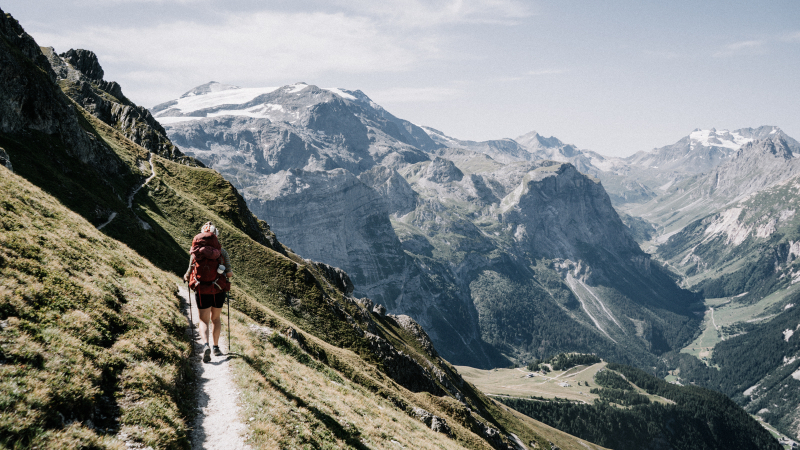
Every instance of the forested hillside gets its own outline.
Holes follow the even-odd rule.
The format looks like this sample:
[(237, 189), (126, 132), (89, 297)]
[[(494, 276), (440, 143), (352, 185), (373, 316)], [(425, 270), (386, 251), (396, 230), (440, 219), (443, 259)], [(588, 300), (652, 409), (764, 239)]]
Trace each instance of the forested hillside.
[[(684, 450), (709, 449), (781, 449), (780, 445), (766, 430), (733, 402), (722, 394), (698, 387), (684, 387), (673, 385), (637, 369), (609, 362), (607, 369), (596, 374), (595, 381), (605, 388), (599, 389), (601, 399), (589, 404), (544, 399), (498, 398), (505, 404), (559, 429), (607, 447), (622, 450), (633, 450), (649, 448)], [(643, 389), (648, 393), (668, 399), (669, 403), (651, 402), (646, 397), (636, 394), (622, 394), (631, 389), (630, 383)]]

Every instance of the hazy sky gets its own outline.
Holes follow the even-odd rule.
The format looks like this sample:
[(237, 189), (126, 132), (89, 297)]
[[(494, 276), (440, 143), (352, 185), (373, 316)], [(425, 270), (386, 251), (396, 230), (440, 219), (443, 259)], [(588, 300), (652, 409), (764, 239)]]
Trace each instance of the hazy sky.
[(59, 53), (75, 47), (96, 51), (108, 80), (118, 81), (130, 100), (147, 107), (178, 97), (193, 87), (212, 80), (246, 87), (279, 86), (300, 81), (325, 87), (359, 89), (397, 116), (461, 139), (483, 140), (517, 136), (533, 130), (606, 155), (624, 155), (670, 144), (697, 128), (733, 129), (773, 124), (800, 140), (800, 1), (638, 1), (396, 0), (259, 1), (163, 0), (5, 0), (0, 8), (13, 15), (41, 46), (54, 46)]

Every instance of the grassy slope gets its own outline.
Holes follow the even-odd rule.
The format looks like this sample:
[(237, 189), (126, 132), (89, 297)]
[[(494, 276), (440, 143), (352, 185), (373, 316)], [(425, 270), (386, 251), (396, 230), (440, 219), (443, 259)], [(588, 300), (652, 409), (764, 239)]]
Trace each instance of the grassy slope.
[(0, 315), (2, 356), (0, 374), (0, 447), (79, 448), (126, 448), (115, 436), (127, 435), (130, 439), (160, 448), (188, 448), (186, 418), (192, 406), (186, 393), (192, 373), (187, 364), (189, 345), (173, 279), (127, 247), (97, 231), (91, 224), (27, 181), (0, 166)]

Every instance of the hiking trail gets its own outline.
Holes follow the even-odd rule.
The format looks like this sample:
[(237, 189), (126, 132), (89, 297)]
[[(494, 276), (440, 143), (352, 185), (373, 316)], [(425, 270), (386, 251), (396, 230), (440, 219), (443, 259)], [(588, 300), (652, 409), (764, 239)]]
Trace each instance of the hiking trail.
[[(133, 197), (156, 176), (153, 161), (153, 153), (149, 153), (149, 163), (151, 171), (151, 175), (147, 178), (139, 185), (129, 195), (127, 199), (127, 205), (130, 210), (133, 211)], [(112, 222), (118, 214), (117, 212), (112, 212), (106, 222), (96, 227), (100, 230)], [(134, 213), (135, 215), (144, 229), (150, 229), (150, 225), (139, 217)]]
[(194, 354), (191, 358), (196, 377), (197, 387), (196, 395), (197, 415), (192, 425), (191, 438), (192, 449), (217, 450), (252, 450), (245, 442), (245, 435), (248, 429), (239, 416), (238, 393), (229, 367), (230, 357), (224, 328), (219, 343), (223, 353), (222, 357), (212, 355), (210, 363), (202, 363), (202, 348), (200, 344), (198, 311), (185, 285), (179, 288), (179, 295), (191, 305), (191, 314), (195, 322)]

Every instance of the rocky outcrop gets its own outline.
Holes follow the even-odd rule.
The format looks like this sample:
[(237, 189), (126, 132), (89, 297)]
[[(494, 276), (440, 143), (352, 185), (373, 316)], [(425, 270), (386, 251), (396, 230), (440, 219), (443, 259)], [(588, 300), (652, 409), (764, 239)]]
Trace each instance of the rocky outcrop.
[(87, 78), (94, 81), (102, 81), (104, 76), (104, 72), (95, 53), (91, 51), (82, 49), (70, 49), (70, 50), (60, 55), (64, 61)]
[(396, 323), (415, 338), (425, 352), (432, 358), (437, 358), (438, 355), (428, 335), (422, 327), (408, 315), (389, 315)]
[(436, 432), (451, 436), (452, 432), (446, 420), (430, 413), (425, 409), (414, 407), (411, 412), (413, 417), (418, 419), (432, 430)]
[(353, 294), (354, 286), (347, 273), (342, 270), (342, 269), (318, 262), (307, 260), (305, 261), (319, 271), (324, 278), (334, 287), (346, 295)]
[(147, 109), (134, 104), (124, 96), (118, 83), (103, 80), (104, 73), (94, 52), (81, 49), (72, 49), (59, 55), (53, 48), (43, 48), (44, 53), (58, 80), (62, 82), (64, 92), (91, 114), (107, 124), (115, 128), (132, 141), (160, 156), (179, 162), (203, 166), (199, 162), (187, 157), (167, 138), (165, 130), (152, 116)]
[(376, 166), (362, 173), (358, 177), (362, 182), (375, 190), (388, 204), (388, 212), (392, 215), (398, 217), (407, 214), (415, 209), (418, 195), (409, 184), (406, 179), (399, 174), (396, 170), (381, 166)]
[(13, 171), (13, 167), (11, 163), (10, 158), (6, 152), (1, 146), (0, 149), (0, 165), (2, 165), (8, 169), (12, 171)]
[(422, 176), (428, 180), (435, 183), (445, 183), (461, 181), (463, 174), (455, 165), (452, 161), (443, 158), (435, 157), (426, 168), (424, 173)]
[(400, 385), (413, 392), (428, 392), (435, 395), (443, 395), (446, 393), (434, 382), (434, 378), (426, 369), (410, 356), (392, 346), (386, 339), (365, 331), (365, 337), (372, 352), (381, 362), (384, 372)]
[(65, 144), (68, 154), (85, 163), (92, 164), (100, 173), (111, 174), (121, 169), (121, 164), (107, 153), (94, 136), (88, 133), (79, 125), (73, 106), (55, 84), (56, 76), (36, 43), (11, 16), (0, 11), (0, 132), (12, 138), (24, 136), (27, 141), (38, 134), (55, 137)]

